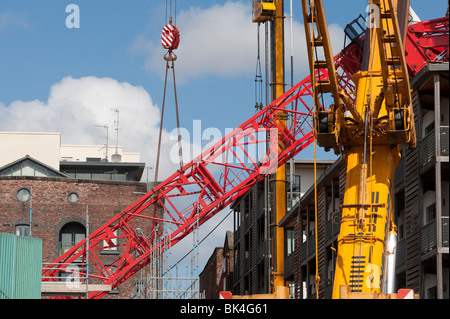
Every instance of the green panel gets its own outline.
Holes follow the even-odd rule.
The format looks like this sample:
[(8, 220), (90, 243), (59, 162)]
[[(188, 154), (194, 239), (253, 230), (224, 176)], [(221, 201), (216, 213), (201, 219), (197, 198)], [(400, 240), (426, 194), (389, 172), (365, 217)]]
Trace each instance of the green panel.
[(15, 241), (14, 236), (0, 233), (0, 299), (12, 299), (14, 294), (14, 285), (15, 269), (14, 265), (15, 255)]
[(16, 236), (10, 234), (0, 233), (0, 299), (39, 299), (41, 296), (41, 278), (42, 256), (42, 240), (37, 238)]

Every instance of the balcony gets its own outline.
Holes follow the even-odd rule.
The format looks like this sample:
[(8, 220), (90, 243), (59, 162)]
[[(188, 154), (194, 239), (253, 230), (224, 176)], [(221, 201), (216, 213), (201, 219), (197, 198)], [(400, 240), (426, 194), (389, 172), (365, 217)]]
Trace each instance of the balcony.
[(448, 216), (446, 217), (442, 217), (442, 246), (445, 247), (449, 247), (449, 218)]
[(449, 156), (449, 127), (447, 126), (441, 126), (440, 128), (441, 156)]
[[(437, 247), (437, 236), (436, 232), (437, 228), (436, 223), (436, 219), (423, 226), (420, 233), (421, 237), (421, 253), (424, 254), (431, 251)], [(449, 240), (448, 236), (449, 230), (448, 223), (450, 217), (446, 216), (441, 218), (442, 224), (442, 247), (449, 247)]]
[(286, 278), (293, 275), (295, 270), (295, 251), (287, 256), (285, 256), (284, 265), (284, 272), (285, 278)]
[[(419, 165), (422, 167), (432, 160), (435, 155), (435, 130), (432, 130), (420, 141), (419, 146)], [(440, 147), (441, 149), (440, 156), (449, 156), (449, 126), (440, 126)]]
[(305, 260), (309, 257), (315, 253), (315, 239), (314, 234), (313, 236), (309, 236), (309, 237), (306, 241), (301, 244), (300, 249), (300, 260)]
[(338, 235), (340, 230), (340, 223), (335, 223), (331, 220), (330, 220), (326, 222), (325, 233), (325, 239), (328, 240), (335, 236), (336, 235)]
[(435, 141), (434, 130), (430, 132), (420, 141), (419, 146), (419, 166), (423, 166), (432, 160), (435, 154)]
[(425, 254), (430, 251), (432, 251), (435, 247), (436, 249), (436, 220), (432, 220), (432, 221), (428, 223), (422, 227), (420, 232), (421, 240), (421, 254)]
[(395, 171), (394, 179), (395, 183), (395, 187), (399, 186), (404, 180), (404, 174), (405, 176), (404, 169), (404, 157), (402, 156), (397, 167)]
[(405, 265), (406, 256), (405, 243), (405, 239), (400, 239), (397, 244), (396, 259), (396, 268), (400, 268)]

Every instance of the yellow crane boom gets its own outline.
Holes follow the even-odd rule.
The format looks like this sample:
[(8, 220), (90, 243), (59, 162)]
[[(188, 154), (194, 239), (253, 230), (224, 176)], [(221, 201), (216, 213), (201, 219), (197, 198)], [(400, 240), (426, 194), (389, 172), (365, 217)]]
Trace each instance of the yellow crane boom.
[[(340, 286), (349, 286), (350, 292), (361, 293), (393, 293), (393, 278), (388, 270), (395, 269), (395, 248), (396, 228), (393, 217), (394, 173), (400, 158), (399, 145), (405, 144), (412, 148), (416, 146), (416, 141), (409, 81), (404, 52), (403, 40), (409, 0), (369, 0), (369, 13), (362, 70), (354, 75), (356, 86), (356, 103), (352, 101), (343, 90), (339, 89), (322, 1), (302, 0), (302, 6), (311, 76), (314, 80), (316, 69), (326, 69), (329, 75), (328, 79), (313, 82), (315, 111), (314, 116), (314, 129), (318, 145), (328, 149), (333, 148), (336, 154), (342, 154), (347, 165), (346, 185), (345, 189), (340, 232), (338, 239), (337, 253), (333, 292), (333, 298), (339, 298)], [(323, 94), (330, 94), (335, 102), (326, 111), (318, 98)], [(317, 57), (318, 52), (324, 53), (322, 59)]]

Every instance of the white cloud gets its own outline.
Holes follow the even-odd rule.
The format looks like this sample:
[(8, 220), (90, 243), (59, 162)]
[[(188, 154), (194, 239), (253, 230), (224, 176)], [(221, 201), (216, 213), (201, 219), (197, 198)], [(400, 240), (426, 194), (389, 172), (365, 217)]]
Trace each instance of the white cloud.
[[(184, 81), (206, 75), (214, 74), (227, 77), (244, 74), (253, 74), (256, 63), (256, 24), (251, 23), (251, 7), (246, 3), (229, 1), (221, 5), (214, 5), (208, 8), (192, 7), (177, 14), (177, 26), (180, 31), (181, 42), (178, 49), (174, 51), (179, 58), (175, 61), (177, 81)], [(159, 41), (159, 37), (154, 39), (149, 39), (142, 34), (135, 38), (133, 50), (142, 54), (146, 57), (145, 67), (151, 71), (162, 72), (164, 64), (163, 56), (165, 52)]]
[[(111, 78), (99, 78), (92, 76), (76, 79), (67, 76), (59, 82), (54, 84), (50, 89), (48, 101), (15, 101), (7, 106), (0, 103), (0, 126), (3, 131), (20, 131), (61, 132), (62, 144), (105, 144), (105, 133), (103, 129), (94, 125), (108, 125), (110, 134), (110, 145), (114, 145), (115, 139), (113, 132), (115, 116), (111, 109), (120, 108), (120, 125), (119, 144), (123, 146), (125, 152), (140, 152), (142, 161), (148, 166), (154, 166), (156, 155), (156, 150), (159, 133), (160, 109), (153, 103), (152, 99), (145, 89), (139, 86), (134, 86), (126, 82), (119, 82)], [(170, 138), (170, 133), (164, 130), (161, 151), (161, 158), (167, 160), (161, 161), (159, 175), (162, 179), (173, 173), (178, 167), (177, 158), (171, 159), (172, 148), (177, 146), (175, 138)], [(183, 144), (184, 149), (190, 147), (189, 140)], [(190, 155), (187, 150), (186, 155)]]
[[(257, 53), (257, 24), (252, 23), (251, 6), (246, 2), (228, 1), (221, 5), (217, 4), (208, 8), (192, 7), (177, 14), (177, 26), (180, 31), (181, 42), (178, 49), (174, 51), (179, 58), (175, 61), (177, 81), (182, 82), (208, 75), (217, 75), (223, 77), (233, 77), (247, 74), (253, 76), (255, 73)], [(145, 57), (145, 68), (163, 76), (164, 64), (163, 56), (165, 52), (160, 43), (159, 35), (148, 36), (142, 33), (136, 37), (131, 51), (138, 53)], [(305, 31), (303, 25), (296, 16), (293, 23), (294, 63), (294, 79), (300, 80), (309, 74), (305, 40)], [(334, 55), (343, 49), (344, 31), (338, 24), (332, 24), (328, 27)], [(290, 20), (285, 18), (285, 66), (288, 73), (290, 66)], [(260, 26), (260, 55), (263, 63), (264, 55), (264, 25)]]
[(17, 26), (18, 27), (26, 27), (28, 26), (28, 22), (25, 16), (22, 14), (17, 13), (13, 12), (5, 12), (0, 14), (0, 31), (8, 28)]

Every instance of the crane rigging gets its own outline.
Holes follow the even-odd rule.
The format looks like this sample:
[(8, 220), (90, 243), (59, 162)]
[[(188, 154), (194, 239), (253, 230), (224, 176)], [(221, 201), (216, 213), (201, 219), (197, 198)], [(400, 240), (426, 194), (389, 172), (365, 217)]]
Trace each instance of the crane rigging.
[[(394, 173), (400, 157), (399, 145), (407, 145), (414, 149), (416, 140), (408, 72), (404, 49), (407, 11), (410, 1), (376, 0), (369, 1), (370, 13), (365, 42), (362, 70), (354, 74), (356, 85), (356, 103), (352, 101), (344, 90), (339, 89), (335, 66), (333, 60), (323, 5), (321, 0), (307, 2), (302, 0), (302, 5), (311, 75), (318, 69), (327, 68), (329, 80), (320, 80), (314, 83), (314, 102), (318, 109), (314, 113), (314, 131), (319, 145), (328, 148), (333, 148), (336, 154), (342, 153), (347, 164), (346, 184), (342, 208), (341, 229), (338, 239), (337, 258), (333, 291), (333, 298), (339, 298), (341, 286), (349, 286), (352, 293), (393, 293), (394, 283), (396, 232), (393, 215), (393, 187)], [(325, 93), (331, 93), (334, 103), (327, 110), (323, 110), (318, 97)], [(321, 61), (317, 56), (318, 49), (325, 54)]]
[[(180, 129), (180, 122), (178, 104), (176, 85), (175, 70), (174, 62), (176, 61), (177, 57), (173, 51), (178, 48), (180, 40), (180, 33), (177, 27), (172, 24), (173, 20), (172, 13), (172, 1), (170, 1), (169, 19), (169, 23), (164, 26), (161, 35), (161, 43), (163, 48), (168, 50), (164, 56), (164, 60), (166, 61), (165, 76), (162, 107), (161, 112), (160, 126), (156, 161), (154, 183), (156, 184), (158, 181), (160, 154), (162, 135), (164, 115), (166, 95), (166, 90), (168, 79), (168, 70), (172, 68), (173, 83), (177, 126), (180, 170), (183, 166), (182, 143)], [(167, 14), (167, 2), (166, 0), (166, 16)], [(175, 9), (176, 7), (176, 0), (175, 2)]]

